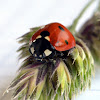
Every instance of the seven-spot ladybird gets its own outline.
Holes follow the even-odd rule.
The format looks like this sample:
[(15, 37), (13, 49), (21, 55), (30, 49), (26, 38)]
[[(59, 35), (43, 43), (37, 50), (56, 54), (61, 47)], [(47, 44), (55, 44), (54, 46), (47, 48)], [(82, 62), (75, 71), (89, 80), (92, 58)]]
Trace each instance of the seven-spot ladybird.
[(66, 51), (74, 47), (75, 47), (76, 44), (75, 39), (69, 30), (61, 24), (59, 23), (51, 23), (49, 24), (48, 24), (43, 27), (36, 32), (32, 37), (30, 41), (30, 46), (29, 50), (34, 57), (37, 58), (41, 59), (46, 57), (52, 54), (53, 56), (55, 52), (56, 51), (61, 52)]

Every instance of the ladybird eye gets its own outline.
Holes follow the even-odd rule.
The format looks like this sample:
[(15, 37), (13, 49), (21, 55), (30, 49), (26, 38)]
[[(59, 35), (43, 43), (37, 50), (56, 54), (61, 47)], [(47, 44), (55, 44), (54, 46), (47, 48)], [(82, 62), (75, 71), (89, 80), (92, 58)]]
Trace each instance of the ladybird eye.
[(60, 30), (64, 31), (64, 29), (60, 26), (58, 26)]
[(41, 38), (41, 35), (40, 35), (36, 37), (36, 39)]
[(68, 46), (68, 41), (66, 40), (65, 41), (65, 42)]
[(46, 36), (49, 36), (51, 34), (47, 31), (44, 31), (39, 34), (44, 37)]
[(44, 38), (49, 41), (50, 41), (50, 38), (47, 36)]

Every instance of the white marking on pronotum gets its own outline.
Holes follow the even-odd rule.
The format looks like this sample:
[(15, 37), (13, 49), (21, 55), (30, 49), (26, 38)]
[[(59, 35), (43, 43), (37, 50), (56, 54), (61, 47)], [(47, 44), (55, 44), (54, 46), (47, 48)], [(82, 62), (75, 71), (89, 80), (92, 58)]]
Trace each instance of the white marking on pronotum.
[(33, 40), (34, 43), (36, 40)]
[(50, 41), (50, 38), (47, 36), (44, 38), (49, 41)]
[(44, 52), (46, 56), (48, 56), (53, 52), (51, 51), (48, 49), (47, 48)]
[(30, 48), (33, 55), (34, 52), (34, 48), (33, 47)]
[(41, 38), (41, 35), (40, 35), (36, 37), (36, 39)]

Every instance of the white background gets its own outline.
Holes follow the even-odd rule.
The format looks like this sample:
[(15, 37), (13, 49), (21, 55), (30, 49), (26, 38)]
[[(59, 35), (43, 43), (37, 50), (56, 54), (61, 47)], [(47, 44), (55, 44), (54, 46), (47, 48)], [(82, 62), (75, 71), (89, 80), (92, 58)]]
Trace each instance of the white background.
[[(20, 37), (20, 36), (29, 31), (30, 30), (28, 29), (33, 27), (47, 24), (51, 22), (59, 22), (66, 26), (72, 24), (73, 20), (77, 17), (80, 12), (84, 7), (90, 0), (0, 0), (0, 77), (14, 75), (16, 72), (20, 63), (18, 63), (18, 53), (16, 53), (16, 51), (20, 45), (17, 42), (16, 38)], [(77, 100), (89, 100), (87, 99), (96, 100), (100, 100), (100, 69), (99, 69), (97, 70), (96, 71), (96, 75), (95, 79), (92, 79), (92, 85), (91, 90), (88, 90), (77, 97)], [(95, 2), (91, 5), (82, 18), (79, 23), (77, 29), (79, 29), (84, 22), (89, 18), (91, 17), (96, 7), (98, 2), (97, 1), (99, 0), (95, 0)]]

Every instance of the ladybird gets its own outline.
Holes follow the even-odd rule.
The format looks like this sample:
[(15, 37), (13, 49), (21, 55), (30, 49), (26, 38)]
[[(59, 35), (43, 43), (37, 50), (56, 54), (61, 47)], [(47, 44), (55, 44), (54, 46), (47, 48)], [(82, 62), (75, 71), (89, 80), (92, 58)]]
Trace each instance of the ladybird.
[(30, 46), (29, 50), (30, 52), (35, 58), (42, 59), (51, 55), (53, 56), (58, 54), (56, 53), (59, 52), (60, 52), (61, 55), (61, 52), (69, 50), (72, 48), (74, 48), (76, 44), (75, 39), (73, 35), (71, 33), (66, 27), (59, 23), (51, 23), (46, 25), (40, 29), (34, 34), (30, 40)]

